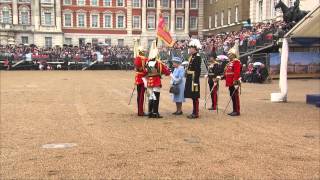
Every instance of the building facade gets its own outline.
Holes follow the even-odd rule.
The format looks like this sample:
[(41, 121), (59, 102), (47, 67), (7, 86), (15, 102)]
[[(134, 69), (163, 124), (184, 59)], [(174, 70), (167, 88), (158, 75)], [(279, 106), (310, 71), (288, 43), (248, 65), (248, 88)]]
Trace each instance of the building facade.
[(177, 39), (186, 39), (189, 35), (202, 36), (204, 0), (0, 0), (0, 36), (1, 44), (35, 44), (39, 46), (50, 46), (67, 44), (70, 45), (78, 45), (88, 43), (106, 43), (112, 45), (133, 45), (133, 40), (137, 39), (141, 44), (146, 46), (152, 42), (156, 37), (157, 21), (161, 12), (173, 37)]
[(211, 35), (216, 34), (222, 32), (228, 32), (238, 30), (242, 27), (243, 23), (241, 22), (248, 20), (249, 18), (250, 5), (248, 0), (207, 0), (204, 4), (204, 21), (205, 26), (203, 27), (203, 31), (204, 35)]
[(47, 47), (51, 47), (57, 45), (61, 45), (63, 42), (63, 35), (61, 27), (61, 11), (60, 0), (0, 0), (0, 44), (36, 44), (40, 46)]
[(202, 27), (201, 14), (204, 0), (90, 0), (62, 0), (62, 30), (64, 33), (64, 43), (76, 45), (84, 43), (96, 43), (101, 42), (113, 45), (133, 45), (133, 39), (137, 39), (142, 45), (149, 45), (156, 37), (157, 22), (161, 11), (169, 28), (172, 35), (177, 39), (185, 39), (189, 34), (198, 35), (198, 30)]
[[(277, 20), (281, 20), (282, 18), (282, 14), (281, 10), (277, 10), (274, 8), (279, 1), (280, 0), (250, 0), (250, 19), (251, 19), (253, 23), (270, 21)], [(314, 8), (318, 6), (320, 2), (319, 0), (300, 0), (300, 9), (303, 10), (310, 11)], [(288, 7), (294, 6), (294, 4), (295, 0), (282, 0), (287, 6)]]

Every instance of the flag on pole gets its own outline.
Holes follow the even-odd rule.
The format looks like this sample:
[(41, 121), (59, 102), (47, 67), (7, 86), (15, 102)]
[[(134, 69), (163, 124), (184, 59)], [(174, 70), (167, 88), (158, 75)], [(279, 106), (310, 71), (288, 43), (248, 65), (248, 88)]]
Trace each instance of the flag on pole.
[(165, 21), (162, 15), (162, 13), (160, 13), (159, 18), (158, 26), (157, 31), (157, 37), (161, 39), (164, 42), (170, 47), (172, 47), (175, 43), (175, 39), (174, 41), (170, 34), (167, 27), (166, 26)]

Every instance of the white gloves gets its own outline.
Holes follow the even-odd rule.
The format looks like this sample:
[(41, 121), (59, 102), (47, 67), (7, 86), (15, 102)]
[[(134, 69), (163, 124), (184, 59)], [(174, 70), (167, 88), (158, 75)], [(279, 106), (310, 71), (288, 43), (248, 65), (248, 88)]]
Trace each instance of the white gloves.
[(144, 84), (144, 87), (147, 87), (147, 80), (144, 76), (142, 79)]

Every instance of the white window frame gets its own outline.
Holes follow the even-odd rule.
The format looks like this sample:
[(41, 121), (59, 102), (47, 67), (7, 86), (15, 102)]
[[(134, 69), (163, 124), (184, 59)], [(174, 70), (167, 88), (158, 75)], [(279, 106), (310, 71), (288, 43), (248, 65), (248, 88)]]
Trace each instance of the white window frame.
[(220, 25), (223, 26), (224, 26), (224, 11), (221, 11), (221, 18), (220, 16), (221, 20)]
[[(21, 36), (21, 43), (25, 44), (29, 44), (29, 37), (27, 36)], [(23, 39), (26, 38), (27, 42), (23, 42)]]
[[(125, 29), (126, 27), (126, 17), (124, 13), (118, 13), (116, 16), (116, 28), (119, 29)], [(123, 16), (123, 27), (120, 27), (118, 26), (119, 24), (118, 25), (119, 16)]]
[[(53, 38), (51, 37), (46, 37), (44, 38), (45, 42), (44, 45), (45, 43), (45, 48), (49, 48), (53, 47)], [(47, 38), (51, 40), (50, 45), (51, 43), (50, 47), (48, 46), (47, 46)]]
[(168, 6), (163, 6), (163, 2), (164, 0), (161, 0), (160, 3), (161, 3), (161, 7), (164, 8), (170, 8), (170, 4), (171, 0), (166, 0), (168, 2), (167, 5)]
[[(189, 21), (189, 27), (190, 25), (189, 29), (192, 30), (196, 30), (198, 26), (198, 20), (197, 16), (190, 16), (189, 19), (190, 23)], [(195, 24), (193, 28), (191, 21), (192, 23), (192, 19), (195, 19)], [(211, 27), (211, 16), (209, 16), (210, 20), (210, 24), (209, 24)]]
[[(175, 23), (176, 25), (175, 29), (178, 30), (183, 30), (184, 28), (184, 16), (180, 15), (176, 16), (176, 17), (175, 21), (176, 19)], [(178, 18), (181, 18), (182, 20), (182, 26), (180, 29), (178, 26)]]
[(1, 17), (1, 22), (4, 23), (4, 20), (3, 15), (3, 11), (6, 9), (9, 13), (8, 22), (5, 23), (6, 24), (12, 24), (12, 13), (11, 8), (7, 6), (3, 6), (1, 9), (1, 13), (0, 11), (1, 14), (0, 19)]
[[(53, 25), (52, 12), (44, 12), (43, 14), (44, 18), (43, 21), (44, 19), (43, 23), (44, 21), (43, 25), (46, 26), (52, 26)], [(50, 24), (47, 24), (46, 19), (46, 14), (50, 14)]]
[[(190, 9), (198, 9), (198, 0), (190, 0)], [(196, 6), (195, 7), (191, 6), (193, 5), (192, 1), (196, 1)]]
[(70, 1), (70, 3), (66, 3), (66, 0), (63, 0), (63, 4), (66, 5), (72, 5), (72, 0), (68, 0)]
[(178, 5), (177, 1), (181, 1), (179, 0), (175, 0), (175, 8), (178, 9), (184, 9), (185, 6), (184, 1), (185, 0), (181, 0), (182, 6), (183, 7), (178, 7)]
[[(98, 13), (91, 13), (90, 16), (90, 27), (93, 28), (99, 28), (100, 26), (100, 17)], [(93, 16), (97, 16), (97, 27), (94, 27), (93, 24)]]
[[(147, 0), (147, 8), (155, 8), (156, 6), (156, 0)], [(153, 1), (153, 3), (154, 1), (153, 6), (149, 6), (149, 1)]]
[(215, 13), (215, 19), (214, 26), (215, 28), (218, 27), (218, 13)]
[[(64, 12), (63, 15), (63, 27), (72, 27), (73, 25), (73, 13), (71, 12)], [(71, 25), (70, 26), (66, 25), (66, 15), (70, 15), (71, 19), (70, 23)]]
[[(131, 17), (133, 18), (132, 21), (132, 28), (135, 29), (141, 29), (141, 16), (135, 15)], [(136, 27), (134, 26), (135, 22), (135, 18), (138, 18), (138, 23), (139, 21), (138, 26), (139, 27)]]
[[(84, 12), (79, 12), (81, 13), (77, 13), (77, 18), (76, 16), (77, 22), (77, 27), (80, 28), (84, 28), (88, 25), (85, 24), (87, 23), (86, 20), (86, 13)], [(83, 15), (84, 17), (84, 26), (79, 26), (79, 15)]]
[(126, 1), (122, 0), (122, 6), (120, 6), (118, 1), (120, 0), (116, 0), (116, 6), (119, 7), (125, 7), (125, 2)]
[(239, 6), (237, 6), (239, 5), (235, 6), (235, 22), (239, 22)]
[[(80, 6), (85, 6), (86, 4), (86, 0), (77, 0), (77, 5)], [(79, 1), (83, 1), (84, 3), (85, 4), (80, 4)]]
[(171, 25), (170, 19), (170, 15), (168, 14), (163, 14), (163, 18), (166, 19), (164, 18), (168, 18), (168, 23), (166, 25), (167, 28), (170, 29), (170, 23)]
[(112, 0), (108, 0), (110, 1), (110, 5), (106, 5), (106, 0), (103, 0), (103, 6), (106, 7), (112, 7)]
[(93, 4), (93, 0), (90, 0), (90, 5), (93, 6), (99, 6), (99, 0), (95, 0), (97, 1), (97, 4), (95, 5)]
[[(21, 6), (23, 7), (19, 7), (19, 24), (24, 25), (28, 25), (32, 24), (30, 22), (30, 8), (27, 6)], [(22, 19), (22, 13), (26, 13), (25, 12), (27, 13), (27, 23), (24, 24), (22, 21), (23, 17)]]
[[(103, 27), (106, 28), (113, 28), (113, 14), (110, 12), (105, 12), (103, 15)], [(106, 23), (106, 18), (104, 17), (108, 16), (112, 17), (110, 19), (110, 27), (107, 27), (105, 21)]]
[[(148, 30), (152, 30), (156, 29), (156, 18), (155, 14), (148, 14), (147, 17), (147, 28)], [(149, 22), (149, 17), (153, 17), (154, 21), (153, 19), (153, 27), (149, 28), (148, 26)]]
[[(132, 7), (135, 8), (141, 8), (141, 0), (136, 0), (132, 0)], [(138, 2), (138, 6), (136, 6), (134, 5)], [(136, 2), (134, 1), (138, 1)]]
[[(69, 37), (65, 37), (64, 40), (64, 44), (71, 45), (72, 45), (72, 38)], [(67, 43), (67, 39), (70, 40), (70, 43)]]
[(228, 8), (228, 12), (227, 23), (229, 26), (231, 23), (231, 8)]

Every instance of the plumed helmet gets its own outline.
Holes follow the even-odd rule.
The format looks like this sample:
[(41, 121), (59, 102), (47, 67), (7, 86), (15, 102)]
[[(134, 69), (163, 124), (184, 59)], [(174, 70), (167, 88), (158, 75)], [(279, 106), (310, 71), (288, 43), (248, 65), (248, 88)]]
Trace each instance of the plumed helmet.
[(138, 52), (144, 52), (145, 50), (143, 46), (139, 46), (137, 49)]
[(203, 47), (202, 46), (199, 40), (197, 39), (191, 39), (191, 40), (188, 45), (189, 47), (193, 47), (199, 50)]
[(231, 48), (228, 52), (228, 56), (229, 54), (234, 55), (235, 55), (236, 57), (237, 53), (235, 48)]
[(149, 53), (149, 59), (155, 59), (158, 55), (158, 49), (156, 48), (152, 49), (151, 49)]

